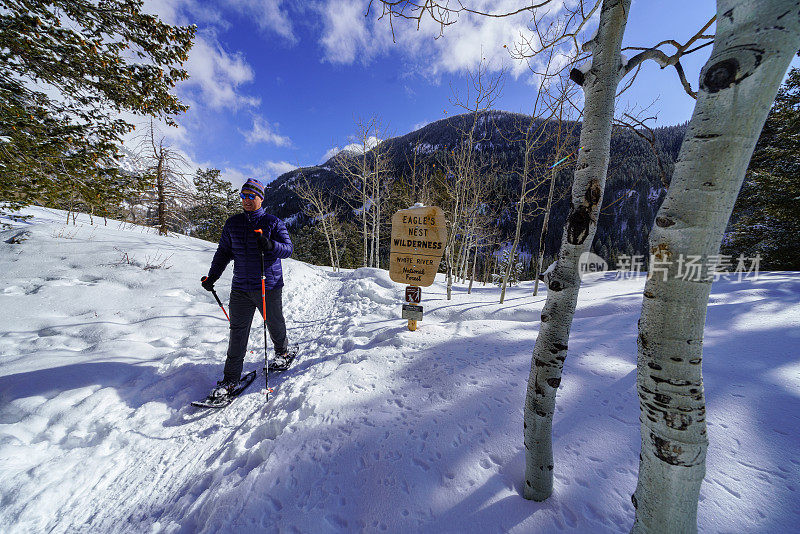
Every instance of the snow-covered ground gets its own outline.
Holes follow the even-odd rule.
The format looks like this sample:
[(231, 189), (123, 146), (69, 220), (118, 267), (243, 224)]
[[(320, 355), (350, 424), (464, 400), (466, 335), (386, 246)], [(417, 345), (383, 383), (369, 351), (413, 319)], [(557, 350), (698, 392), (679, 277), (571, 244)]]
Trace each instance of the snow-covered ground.
[[(291, 342), (301, 347), (294, 368), (271, 381), (276, 393), (265, 403), (262, 377), (230, 407), (218, 412), (189, 408), (222, 374), (228, 323), (209, 293), (199, 286), (216, 246), (188, 237), (161, 237), (134, 226), (79, 217), (77, 226), (66, 225), (64, 213), (33, 208), (34, 219), (2, 233), (0, 241), (0, 531), (7, 532), (510, 532), (628, 532), (632, 523), (639, 443), (638, 406), (635, 390), (636, 328), (644, 279), (614, 280), (612, 273), (583, 283), (554, 421), (555, 492), (546, 503), (527, 502), (519, 495), (523, 470), (522, 409), (532, 350), (545, 293), (533, 298), (531, 282), (510, 289), (504, 305), (498, 305), (498, 288), (478, 285), (470, 296), (460, 285), (447, 302), (442, 281), (422, 290), (426, 316), (417, 332), (408, 331), (399, 313), (403, 287), (390, 281), (385, 271), (366, 269), (337, 273), (291, 260), (285, 261), (284, 305)], [(800, 521), (800, 273), (771, 273), (756, 281), (715, 283), (706, 328), (704, 365), (710, 445), (699, 511), (700, 532), (796, 532)], [(255, 318), (246, 370), (263, 367), (263, 338)], [(217, 285), (222, 298), (227, 297), (231, 268)], [(21, 244), (4, 242), (23, 231)]]

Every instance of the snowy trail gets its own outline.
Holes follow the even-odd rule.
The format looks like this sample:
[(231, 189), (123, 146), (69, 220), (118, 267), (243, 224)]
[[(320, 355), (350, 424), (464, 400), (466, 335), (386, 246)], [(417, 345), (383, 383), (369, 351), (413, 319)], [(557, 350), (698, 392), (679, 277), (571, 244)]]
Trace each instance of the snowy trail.
[[(1, 347), (5, 371), (0, 386), (4, 399), (13, 399), (2, 410), (4, 456), (17, 462), (4, 495), (3, 519), (24, 529), (68, 532), (89, 524), (109, 530), (120, 529), (120, 517), (137, 526), (144, 517), (160, 516), (163, 510), (202, 492), (212, 481), (203, 472), (214, 474), (216, 465), (224, 462), (223, 448), (239, 433), (247, 437), (264, 416), (263, 378), (229, 411), (201, 414), (186, 406), (191, 399), (201, 397), (220, 372), (228, 333), (224, 319), (203, 290), (163, 289), (156, 305), (137, 307), (135, 294), (144, 290), (146, 284), (129, 276), (153, 275), (160, 290), (167, 280), (186, 286), (186, 281), (164, 269), (145, 270), (126, 261), (135, 258), (131, 249), (116, 253), (96, 275), (75, 278), (75, 271), (91, 267), (98, 259), (93, 253), (66, 266), (62, 261), (82, 256), (80, 251), (95, 241), (98, 227), (67, 227), (48, 236), (43, 228), (32, 227), (30, 240), (65, 237), (73, 250), (53, 262), (34, 251), (38, 277), (22, 271), (16, 280), (12, 268), (2, 295), (21, 299), (9, 305), (20, 309), (23, 328), (4, 331)], [(332, 299), (318, 298), (334, 290), (336, 281), (298, 263), (306, 288), (297, 296), (290, 287), (285, 293), (287, 322), (302, 326), (302, 336), (292, 341), (302, 345), (304, 354), (324, 354), (317, 340), (330, 330)], [(263, 346), (257, 342), (261, 330), (253, 327), (248, 368), (263, 367)], [(212, 247), (192, 239), (186, 249), (207, 256)], [(75, 310), (72, 306), (88, 300), (108, 305)], [(36, 510), (55, 506), (48, 522)], [(14, 502), (13, 493), (34, 496), (26, 502)], [(282, 395), (279, 391), (270, 404), (280, 404)], [(43, 469), (50, 464), (62, 465), (57, 471)], [(176, 502), (163, 501), (170, 495), (181, 496)], [(27, 367), (27, 372), (14, 373), (15, 367)], [(153, 447), (154, 442), (169, 444), (165, 447)], [(68, 494), (71, 488), (89, 489)], [(84, 359), (85, 353), (102, 357)], [(125, 231), (110, 232), (120, 238)]]
[[(636, 329), (643, 279), (613, 280), (611, 275), (583, 283), (554, 421), (555, 493), (545, 504), (521, 500), (522, 410), (532, 348), (545, 295), (530, 297), (532, 283), (510, 288), (505, 305), (499, 305), (497, 288), (477, 286), (470, 296), (458, 285), (450, 302), (440, 281), (422, 291), (426, 317), (417, 332), (408, 332), (399, 312), (402, 287), (389, 281), (387, 272), (369, 268), (339, 273), (289, 260), (285, 262), (284, 305), (291, 343), (300, 345), (300, 355), (291, 370), (270, 380), (275, 392), (265, 405), (262, 376), (231, 406), (218, 412), (189, 408), (221, 376), (228, 325), (213, 299), (196, 282), (206, 270), (215, 246), (185, 237), (164, 238), (117, 224), (64, 226), (61, 215), (40, 210), (21, 244), (2, 243), (20, 231), (2, 232), (0, 305), (11, 312), (0, 330), (0, 525), (8, 532), (539, 532), (628, 532), (634, 516), (630, 496), (635, 488), (639, 445), (638, 406), (635, 389)], [(756, 282), (714, 284), (706, 327), (704, 368), (710, 441), (707, 476), (702, 488), (699, 521), (702, 532), (789, 532), (800, 520), (796, 505), (800, 465), (800, 365), (796, 350), (800, 328), (800, 274), (773, 273)], [(263, 333), (254, 319), (245, 370), (263, 367)], [(216, 286), (226, 300), (230, 270)]]

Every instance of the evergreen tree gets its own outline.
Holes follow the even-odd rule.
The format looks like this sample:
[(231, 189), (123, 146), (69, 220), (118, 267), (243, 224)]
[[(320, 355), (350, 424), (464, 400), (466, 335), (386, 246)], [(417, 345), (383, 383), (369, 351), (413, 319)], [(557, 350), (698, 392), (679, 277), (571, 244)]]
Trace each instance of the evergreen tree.
[(221, 178), (219, 169), (210, 169), (202, 170), (198, 169), (193, 181), (196, 191), (195, 200), (196, 204), (189, 210), (189, 218), (194, 227), (191, 235), (213, 242), (218, 242), (221, 235), (222, 228), (227, 218), (240, 211), (241, 207), (237, 190), (227, 181)]
[(722, 247), (722, 253), (738, 258), (741, 254), (752, 259), (758, 253), (761, 257), (760, 268), (772, 270), (800, 270), (800, 249), (797, 245), (797, 237), (800, 233), (800, 69), (793, 68), (779, 91), (763, 129), (749, 166), (748, 172), (736, 203), (731, 224)]
[(302, 226), (298, 231), (290, 231), (290, 237), (294, 246), (292, 256), (296, 260), (316, 265), (328, 265), (329, 261), (329, 252), (324, 237), (321, 233), (314, 230), (313, 225)]
[(104, 0), (100, 2), (77, 2), (70, 0), (0, 0), (0, 175), (0, 207), (15, 210), (33, 201), (62, 198), (65, 184), (73, 198), (90, 204), (100, 198), (95, 190), (109, 190), (118, 178), (119, 140), (134, 126), (119, 117), (121, 112), (162, 117), (173, 124), (171, 117), (188, 109), (169, 91), (188, 75), (182, 67), (188, 56), (196, 28), (166, 25), (155, 16), (142, 13), (142, 0)]

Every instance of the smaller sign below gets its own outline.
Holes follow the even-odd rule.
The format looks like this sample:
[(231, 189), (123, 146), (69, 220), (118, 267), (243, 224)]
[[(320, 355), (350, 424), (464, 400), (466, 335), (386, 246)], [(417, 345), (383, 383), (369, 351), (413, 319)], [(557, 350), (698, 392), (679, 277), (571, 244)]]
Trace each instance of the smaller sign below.
[(402, 318), (405, 319), (418, 320), (422, 320), (423, 316), (423, 307), (418, 305), (408, 304), (403, 304), (402, 309)]
[(417, 286), (407, 286), (405, 289), (405, 301), (410, 303), (419, 304), (421, 301), (421, 287)]

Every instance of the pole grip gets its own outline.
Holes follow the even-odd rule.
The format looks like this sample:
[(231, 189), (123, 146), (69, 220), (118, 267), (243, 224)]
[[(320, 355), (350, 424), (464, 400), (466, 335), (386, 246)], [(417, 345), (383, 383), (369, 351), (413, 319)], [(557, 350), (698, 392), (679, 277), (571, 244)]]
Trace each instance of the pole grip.
[[(215, 299), (222, 310), (228, 321), (230, 322), (230, 318), (225, 309), (222, 303), (215, 290), (212, 287), (211, 292)], [(205, 276), (201, 276), (201, 282), (204, 282), (209, 277)]]

